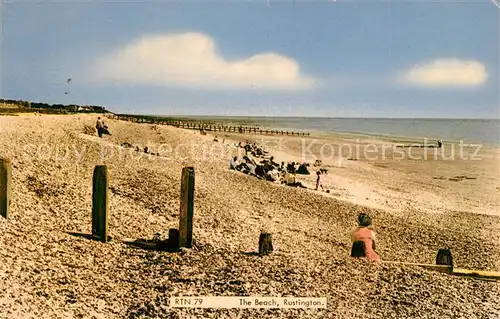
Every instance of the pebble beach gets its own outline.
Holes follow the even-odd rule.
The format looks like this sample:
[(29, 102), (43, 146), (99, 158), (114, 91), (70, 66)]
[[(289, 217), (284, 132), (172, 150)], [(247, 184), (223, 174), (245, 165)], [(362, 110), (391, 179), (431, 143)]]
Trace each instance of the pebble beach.
[[(263, 144), (278, 161), (313, 162), (323, 144), (387, 145), (393, 142), (348, 136), (266, 137), (219, 133), (217, 143), (212, 135), (171, 127), (106, 120), (112, 135), (85, 134), (85, 126), (95, 126), (96, 116), (84, 115), (0, 116), (0, 156), (12, 161), (13, 195), (9, 219), (0, 218), (0, 318), (498, 318), (500, 314), (500, 284), (495, 281), (444, 274), (414, 266), (377, 263), (351, 258), (349, 233), (356, 225), (356, 217), (362, 211), (371, 215), (377, 234), (377, 251), (383, 260), (434, 264), (439, 248), (451, 248), (456, 267), (479, 270), (500, 271), (499, 154), (497, 147), (484, 147), (480, 152), (481, 160), (416, 160), (391, 156), (392, 148), (384, 159), (340, 153), (322, 161), (329, 172), (321, 179), (329, 193), (314, 190), (315, 171), (309, 176), (298, 177), (308, 188), (294, 188), (264, 181), (229, 169), (229, 160), (239, 152), (233, 144), (246, 139)], [(157, 232), (167, 237), (169, 228), (178, 228), (181, 172), (184, 166), (194, 166), (196, 176), (193, 230), (194, 246), (177, 253), (144, 250), (124, 244), (123, 239), (152, 239)], [(168, 299), (173, 296), (265, 296), (327, 297), (327, 309), (189, 309), (169, 308)], [(110, 207), (109, 230), (112, 240), (105, 244), (69, 233), (91, 233), (92, 177), (94, 166), (106, 164), (109, 172)], [(267, 256), (255, 255), (261, 230), (272, 233), (274, 252)], [(159, 155), (147, 154), (123, 147), (123, 142), (146, 147)], [(305, 156), (301, 145), (313, 144)]]

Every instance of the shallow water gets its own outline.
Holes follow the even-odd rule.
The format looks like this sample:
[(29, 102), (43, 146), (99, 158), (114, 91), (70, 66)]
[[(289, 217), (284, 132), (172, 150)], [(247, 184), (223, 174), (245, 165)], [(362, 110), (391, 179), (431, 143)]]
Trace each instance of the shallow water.
[(439, 139), (446, 141), (463, 141), (469, 143), (482, 143), (496, 145), (500, 145), (500, 120), (496, 119), (394, 119), (372, 118), (309, 118), (287, 117), (218, 117), (200, 116), (191, 118), (246, 125), (256, 125), (268, 128), (293, 131), (354, 133), (398, 137), (403, 137), (434, 140)]

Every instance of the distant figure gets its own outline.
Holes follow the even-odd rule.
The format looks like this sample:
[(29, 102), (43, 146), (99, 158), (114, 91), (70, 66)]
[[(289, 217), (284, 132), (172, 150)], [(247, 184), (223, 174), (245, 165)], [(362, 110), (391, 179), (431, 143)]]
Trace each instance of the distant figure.
[(282, 172), (286, 172), (286, 167), (284, 162), (281, 162), (281, 164), (279, 168), (279, 171)]
[(270, 164), (274, 167), (278, 168), (280, 165), (274, 161), (274, 157), (272, 155), (270, 158)]
[(319, 190), (318, 189), (320, 182), (320, 174), (321, 174), (318, 170), (317, 173), (317, 177), (315, 190)]
[(442, 146), (442, 140), (438, 140), (437, 143), (438, 146), (436, 147), (441, 148)]
[(298, 169), (296, 170), (296, 174), (300, 174), (309, 175), (310, 173), (307, 168), (305, 164), (300, 164)]
[(271, 169), (273, 170), (268, 171), (267, 176), (268, 178), (266, 179), (272, 182), (279, 182), (279, 172), (275, 169)]
[(236, 170), (238, 165), (237, 160), (237, 156), (236, 156), (231, 160), (230, 165), (230, 169)]
[[(353, 243), (352, 251), (351, 252), (351, 256), (355, 257), (365, 257), (371, 261), (380, 261), (380, 258), (375, 251), (375, 231), (370, 227), (372, 222), (370, 216), (365, 213), (361, 213), (358, 217), (358, 227), (352, 231), (351, 235), (351, 239)], [(364, 248), (364, 256), (360, 253), (360, 248)]]
[(102, 138), (102, 135), (104, 131), (104, 124), (103, 119), (102, 121), (100, 117), (98, 117), (98, 119), (96, 123), (96, 127), (97, 131), (99, 137)]

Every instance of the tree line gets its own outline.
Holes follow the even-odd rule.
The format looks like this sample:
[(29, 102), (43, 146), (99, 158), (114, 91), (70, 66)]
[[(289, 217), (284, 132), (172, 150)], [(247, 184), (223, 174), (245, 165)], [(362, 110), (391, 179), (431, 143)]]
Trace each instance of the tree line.
[(38, 109), (57, 111), (61, 111), (67, 113), (103, 113), (110, 113), (103, 106), (91, 105), (85, 105), (83, 106), (71, 104), (70, 105), (56, 104), (52, 104), (35, 102), (20, 100), (16, 100), (0, 99), (0, 104), (8, 104), (18, 106), (19, 108)]

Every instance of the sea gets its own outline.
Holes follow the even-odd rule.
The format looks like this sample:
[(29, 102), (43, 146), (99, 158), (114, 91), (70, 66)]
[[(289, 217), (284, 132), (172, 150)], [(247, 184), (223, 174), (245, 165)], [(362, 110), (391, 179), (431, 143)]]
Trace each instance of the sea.
[(239, 117), (205, 116), (189, 116), (185, 118), (193, 118), (220, 123), (226, 123), (257, 126), (281, 130), (316, 133), (325, 132), (356, 134), (378, 137), (420, 139), (451, 141), (463, 141), (467, 143), (477, 143), (490, 144), (496, 146), (500, 146), (500, 119), (458, 119), (386, 118), (323, 118), (301, 117)]

